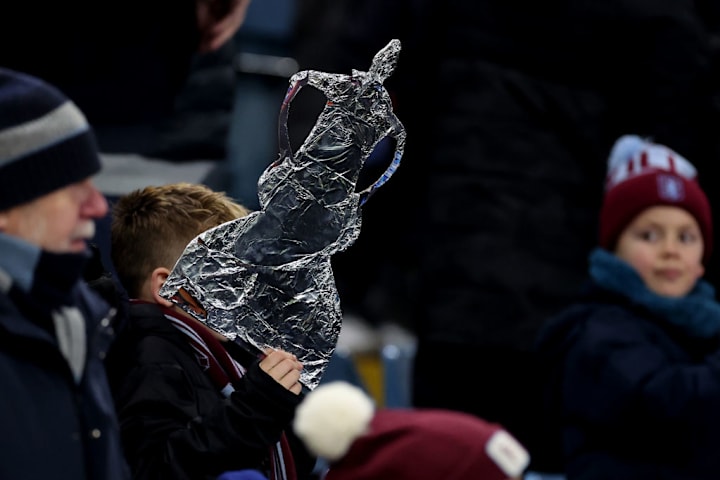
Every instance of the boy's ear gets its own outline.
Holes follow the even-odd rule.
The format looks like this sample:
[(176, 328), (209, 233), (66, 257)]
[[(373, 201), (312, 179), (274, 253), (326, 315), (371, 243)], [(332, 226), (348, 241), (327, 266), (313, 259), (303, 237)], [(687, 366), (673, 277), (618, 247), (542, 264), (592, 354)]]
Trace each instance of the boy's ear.
[(172, 306), (172, 303), (159, 295), (159, 291), (167, 279), (171, 271), (164, 267), (158, 267), (152, 271), (150, 279), (150, 292), (154, 301), (159, 304), (168, 307)]

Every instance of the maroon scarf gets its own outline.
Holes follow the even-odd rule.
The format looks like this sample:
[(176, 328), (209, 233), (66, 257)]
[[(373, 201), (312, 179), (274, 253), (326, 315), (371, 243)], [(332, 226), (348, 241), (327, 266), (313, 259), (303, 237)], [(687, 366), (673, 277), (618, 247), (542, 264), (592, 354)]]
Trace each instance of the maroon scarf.
[[(179, 331), (185, 335), (190, 345), (194, 349), (198, 362), (226, 398), (234, 391), (233, 383), (239, 380), (245, 373), (245, 368), (232, 358), (219, 340), (213, 335), (209, 329), (198, 322), (187, 318), (168, 308), (160, 306), (164, 315)], [(283, 433), (279, 442), (270, 449), (272, 463), (270, 480), (296, 480), (297, 476), (291, 451), (286, 437)]]

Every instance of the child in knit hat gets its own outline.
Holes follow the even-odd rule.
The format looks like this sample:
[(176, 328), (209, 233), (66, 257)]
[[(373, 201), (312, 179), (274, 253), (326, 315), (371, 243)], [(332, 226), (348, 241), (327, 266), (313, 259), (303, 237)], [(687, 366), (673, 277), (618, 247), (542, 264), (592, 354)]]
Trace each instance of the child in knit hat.
[(713, 245), (710, 205), (697, 180), (697, 171), (686, 158), (666, 147), (632, 135), (619, 138), (610, 155), (605, 196), (600, 214), (599, 245), (589, 256), (589, 284), (582, 300), (552, 319), (540, 333), (537, 346), (549, 373), (546, 392), (546, 417), (557, 421), (556, 436), (547, 435), (562, 451), (562, 466), (568, 479), (716, 479), (720, 471), (720, 407), (720, 305), (716, 302), (713, 288), (701, 279)]
[(520, 477), (529, 463), (529, 456), (524, 447), (499, 425), (486, 422), (472, 415), (448, 410), (422, 409), (375, 409), (372, 401), (361, 389), (346, 382), (336, 381), (322, 384), (306, 396), (296, 411), (294, 430), (311, 451), (329, 463), (329, 468), (324, 475), (324, 480), (502, 480)]

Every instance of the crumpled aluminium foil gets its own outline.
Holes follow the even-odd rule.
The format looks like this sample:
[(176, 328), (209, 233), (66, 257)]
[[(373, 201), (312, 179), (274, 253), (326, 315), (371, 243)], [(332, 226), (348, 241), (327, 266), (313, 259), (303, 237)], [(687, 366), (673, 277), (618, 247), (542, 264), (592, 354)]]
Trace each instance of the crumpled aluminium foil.
[[(335, 348), (341, 327), (342, 313), (330, 261), (330, 256), (351, 246), (361, 231), (361, 206), (374, 191), (387, 181), (400, 163), (405, 143), (405, 129), (393, 112), (390, 98), (382, 83), (395, 69), (401, 42), (393, 40), (375, 55), (369, 72), (353, 70), (351, 75), (333, 74), (310, 70), (294, 74), (280, 112), (279, 133), (280, 157), (264, 171), (257, 184), (261, 210), (206, 231), (189, 243), (160, 292), (161, 296), (174, 302), (208, 326), (243, 345), (263, 350), (268, 346), (293, 352), (304, 365), (300, 383), (311, 389), (317, 386)], [(286, 122), (291, 101), (304, 85), (311, 85), (326, 94), (327, 102), (310, 133), (296, 153), (291, 152)], [(360, 170), (378, 142), (390, 136), (396, 140), (395, 158), (380, 179), (358, 193), (356, 187)], [(205, 310), (199, 312), (188, 306), (182, 295), (191, 296)]]

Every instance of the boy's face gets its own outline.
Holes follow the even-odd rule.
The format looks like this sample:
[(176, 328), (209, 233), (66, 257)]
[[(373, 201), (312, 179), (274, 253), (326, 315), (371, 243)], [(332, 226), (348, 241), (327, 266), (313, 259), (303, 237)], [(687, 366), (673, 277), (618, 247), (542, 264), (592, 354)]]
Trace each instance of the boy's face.
[(655, 206), (645, 210), (634, 219), (623, 231), (617, 242), (615, 254), (628, 263), (636, 270), (650, 290), (659, 295), (669, 297), (682, 297), (691, 291), (697, 281), (704, 273), (702, 262), (704, 246), (701, 231), (695, 218), (687, 211), (678, 207), (666, 206)]

